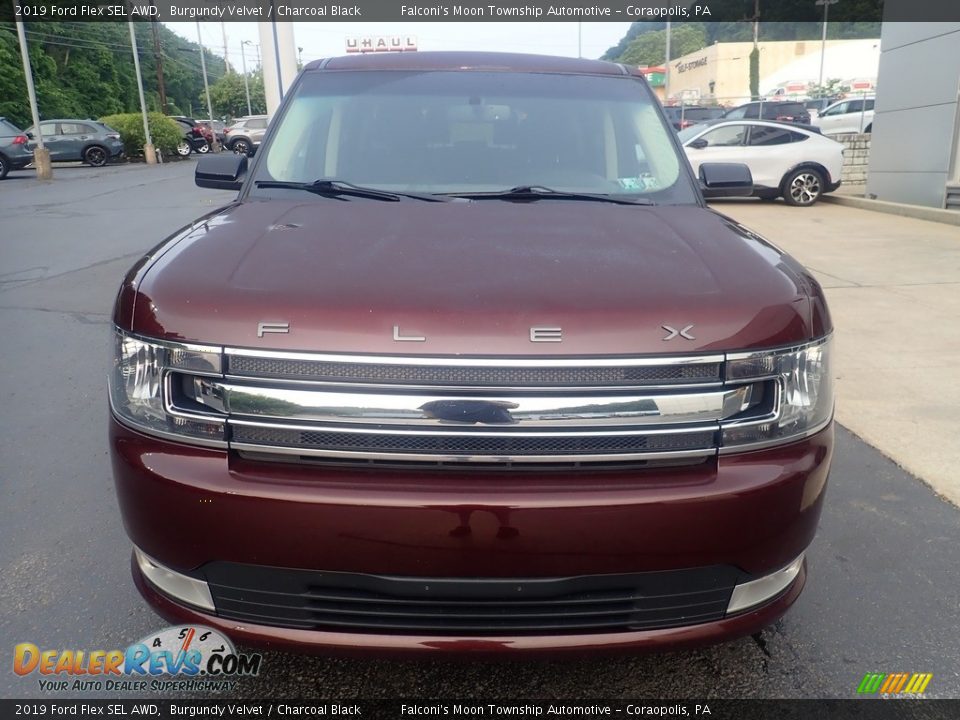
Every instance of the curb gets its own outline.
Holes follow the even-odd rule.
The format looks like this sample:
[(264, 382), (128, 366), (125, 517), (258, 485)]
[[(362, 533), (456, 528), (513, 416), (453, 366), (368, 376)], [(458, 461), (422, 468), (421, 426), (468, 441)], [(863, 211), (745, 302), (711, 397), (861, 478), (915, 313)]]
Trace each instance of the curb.
[(960, 212), (950, 210), (876, 200), (853, 196), (834, 194), (828, 194), (821, 197), (821, 201), (834, 204), (907, 217), (935, 222), (960, 226)]

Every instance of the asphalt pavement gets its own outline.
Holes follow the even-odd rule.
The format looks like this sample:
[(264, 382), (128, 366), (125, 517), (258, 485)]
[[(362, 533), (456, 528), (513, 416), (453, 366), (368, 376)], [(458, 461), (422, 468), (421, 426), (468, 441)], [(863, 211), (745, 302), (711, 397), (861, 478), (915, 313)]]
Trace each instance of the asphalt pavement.
[[(115, 500), (107, 453), (105, 388), (110, 349), (110, 306), (124, 272), (143, 252), (198, 215), (228, 200), (231, 194), (197, 189), (192, 182), (193, 161), (155, 167), (57, 168), (53, 183), (39, 183), (30, 172), (14, 172), (0, 184), (0, 403), (0, 698), (39, 697), (37, 677), (18, 678), (11, 670), (14, 644), (29, 641), (45, 649), (120, 649), (166, 624), (139, 599), (129, 576), (129, 548)], [(696, 651), (614, 658), (524, 662), (346, 660), (266, 652), (260, 676), (240, 682), (237, 693), (245, 697), (550, 699), (555, 698), (848, 698), (867, 672), (928, 672), (934, 675), (926, 696), (960, 698), (960, 511), (847, 430), (838, 427), (835, 459), (820, 531), (808, 555), (810, 578), (801, 599), (777, 625), (754, 637)], [(830, 205), (818, 211), (830, 222)], [(784, 225), (784, 232), (795, 232), (795, 221)], [(47, 697), (84, 697), (70, 692)]]

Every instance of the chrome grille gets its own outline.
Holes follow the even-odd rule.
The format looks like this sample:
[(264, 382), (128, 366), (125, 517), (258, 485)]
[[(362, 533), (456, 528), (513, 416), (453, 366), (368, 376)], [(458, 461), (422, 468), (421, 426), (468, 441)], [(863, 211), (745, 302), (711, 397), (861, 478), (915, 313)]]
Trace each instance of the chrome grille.
[(515, 358), (409, 357), (319, 354), (226, 348), (224, 378), (194, 378), (183, 390), (198, 407), (227, 416), (230, 448), (245, 455), (333, 462), (381, 462), (543, 467), (553, 464), (608, 464), (701, 461), (717, 453), (719, 422), (740, 412), (752, 400), (749, 387), (727, 388), (723, 382), (723, 355), (651, 358)]
[(239, 376), (338, 382), (502, 387), (642, 385), (717, 382), (721, 380), (721, 364), (717, 362), (677, 365), (539, 367), (418, 365), (338, 362), (230, 355), (228, 361), (228, 374)]

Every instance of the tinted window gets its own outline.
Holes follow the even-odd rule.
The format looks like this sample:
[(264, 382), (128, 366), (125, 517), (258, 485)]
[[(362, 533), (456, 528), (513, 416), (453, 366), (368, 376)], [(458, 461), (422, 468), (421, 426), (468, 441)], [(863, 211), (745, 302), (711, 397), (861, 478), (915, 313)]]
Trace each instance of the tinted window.
[(866, 109), (867, 111), (874, 110), (875, 104), (875, 100), (873, 99), (869, 99), (865, 101), (866, 103)]
[(306, 74), (281, 118), (263, 162), (258, 163), (258, 177), (297, 181), (333, 178), (379, 188), (444, 193), (504, 190), (519, 185), (543, 185), (559, 190), (615, 194), (662, 193), (661, 202), (691, 202), (696, 197), (671, 139), (672, 131), (660, 120), (656, 99), (632, 78), (553, 74), (466, 72), (367, 72)]
[(266, 119), (262, 118), (256, 118), (245, 121), (244, 126), (250, 129), (262, 129), (266, 128), (267, 124)]
[(829, 116), (842, 114), (848, 112), (849, 102), (843, 102), (827, 110), (824, 114)]
[(862, 112), (863, 108), (863, 100), (852, 100), (847, 103), (847, 107), (846, 112)]
[(765, 126), (751, 126), (749, 145), (754, 146), (767, 146), (787, 144), (793, 141), (792, 136), (795, 134), (784, 128), (780, 128)]
[(93, 134), (94, 130), (89, 125), (78, 123), (61, 123), (61, 134), (68, 135), (72, 135)]
[(0, 133), (12, 135), (17, 135), (21, 133), (15, 126), (8, 122), (4, 120), (0, 120)]
[(747, 132), (747, 126), (743, 125), (727, 125), (710, 131), (699, 138), (706, 141), (709, 146), (737, 146), (742, 144)]
[(747, 106), (742, 106), (731, 110), (726, 113), (723, 117), (729, 119), (743, 119), (746, 115)]

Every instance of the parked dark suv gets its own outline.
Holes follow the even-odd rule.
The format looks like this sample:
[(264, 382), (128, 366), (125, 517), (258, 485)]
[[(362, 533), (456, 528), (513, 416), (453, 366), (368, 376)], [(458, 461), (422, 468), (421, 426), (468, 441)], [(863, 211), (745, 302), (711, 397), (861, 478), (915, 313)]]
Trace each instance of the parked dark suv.
[(665, 106), (664, 112), (672, 126), (679, 131), (691, 126), (724, 117), (725, 108), (718, 106)]
[(806, 125), (810, 124), (811, 116), (804, 102), (798, 101), (781, 101), (772, 100), (749, 102), (731, 109), (723, 114), (723, 119), (762, 119), (796, 123)]
[(488, 53), (397, 53), (334, 58), (308, 64), (290, 88), (256, 156), (223, 154), (201, 158), (195, 174), (199, 186), (239, 190), (237, 198), (174, 234), (137, 263), (123, 281), (114, 310), (115, 361), (110, 382), (110, 448), (120, 508), (132, 543), (134, 580), (148, 603), (169, 620), (216, 628), (243, 643), (328, 652), (521, 654), (674, 648), (753, 634), (778, 619), (797, 598), (806, 578), (804, 557), (820, 517), (832, 452), (831, 320), (818, 281), (792, 258), (706, 205), (703, 196), (749, 195), (753, 185), (744, 165), (703, 163), (696, 179), (653, 93), (638, 71), (599, 61)]
[(33, 160), (32, 150), (28, 147), (29, 139), (27, 135), (4, 117), (0, 117), (0, 180), (5, 179), (10, 170), (20, 169), (30, 164)]

